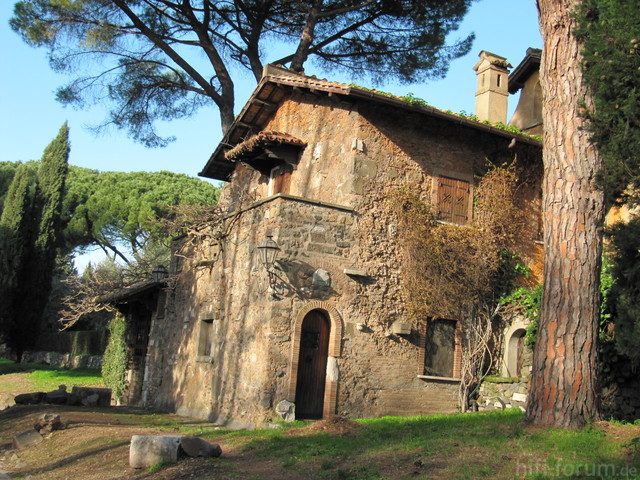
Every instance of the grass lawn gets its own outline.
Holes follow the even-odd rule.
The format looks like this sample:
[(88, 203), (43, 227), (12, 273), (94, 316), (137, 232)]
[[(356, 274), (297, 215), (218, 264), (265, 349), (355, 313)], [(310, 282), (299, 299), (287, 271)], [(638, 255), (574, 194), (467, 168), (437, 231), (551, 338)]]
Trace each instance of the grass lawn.
[[(597, 422), (577, 431), (532, 427), (523, 423), (523, 413), (516, 409), (483, 413), (410, 417), (386, 417), (374, 419), (321, 421), (310, 423), (296, 422), (276, 428), (232, 432), (203, 420), (191, 419), (144, 410), (115, 407), (94, 410), (63, 406), (18, 406), (0, 413), (0, 436), (6, 448), (12, 436), (29, 428), (38, 412), (57, 410), (70, 428), (55, 432), (46, 442), (19, 452), (16, 458), (5, 465), (15, 479), (39, 478), (45, 480), (56, 480), (60, 478), (173, 480), (177, 479), (310, 480), (383, 480), (434, 479), (459, 480), (494, 479), (527, 480), (566, 479), (640, 479), (640, 425), (608, 421)], [(184, 460), (175, 465), (159, 465), (146, 472), (134, 471), (128, 465), (128, 446), (132, 434), (193, 434), (222, 445), (222, 458)], [(0, 361), (0, 395), (13, 383), (30, 389), (18, 391), (50, 391), (59, 384), (102, 386), (99, 372), (60, 369), (39, 365), (26, 365)]]
[(14, 394), (34, 392), (38, 391), (45, 392), (56, 390), (60, 384), (67, 385), (69, 392), (74, 385), (83, 386), (104, 387), (100, 371), (88, 369), (66, 369), (35, 363), (16, 363), (10, 360), (0, 358), (0, 392), (10, 392)]
[(600, 422), (579, 431), (567, 431), (527, 427), (523, 423), (523, 413), (517, 409), (476, 414), (442, 415), (423, 417), (389, 417), (356, 421), (364, 427), (347, 436), (336, 436), (329, 433), (321, 433), (299, 436), (280, 431), (230, 432), (228, 438), (243, 438), (243, 448), (264, 459), (277, 455), (279, 463), (287, 469), (297, 471), (301, 478), (318, 479), (362, 479), (421, 478), (464, 479), (522, 478), (539, 480), (554, 478), (640, 478), (640, 455), (634, 442), (635, 435), (640, 435), (640, 427), (609, 422)]

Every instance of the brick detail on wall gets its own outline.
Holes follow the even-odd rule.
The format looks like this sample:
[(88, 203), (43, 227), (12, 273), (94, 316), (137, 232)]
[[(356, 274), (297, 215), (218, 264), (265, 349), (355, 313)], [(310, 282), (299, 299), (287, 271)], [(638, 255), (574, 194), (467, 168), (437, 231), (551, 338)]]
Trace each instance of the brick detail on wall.
[(462, 343), (463, 335), (462, 322), (457, 320), (456, 324), (456, 328), (454, 340), (454, 347), (453, 370), (453, 378), (461, 378), (462, 350)]

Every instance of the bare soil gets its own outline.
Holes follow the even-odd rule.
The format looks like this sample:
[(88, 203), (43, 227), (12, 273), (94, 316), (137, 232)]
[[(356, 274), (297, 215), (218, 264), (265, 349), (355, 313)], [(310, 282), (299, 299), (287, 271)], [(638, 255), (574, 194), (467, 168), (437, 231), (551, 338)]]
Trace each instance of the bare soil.
[[(270, 480), (299, 480), (300, 472), (283, 467), (282, 459), (259, 457), (245, 446), (248, 440), (241, 438), (230, 438), (222, 434), (219, 439), (207, 436), (206, 440), (221, 445), (222, 457), (213, 459), (193, 458), (182, 459), (174, 465), (164, 466), (157, 471), (137, 470), (129, 467), (129, 447), (132, 435), (161, 435), (174, 434), (182, 427), (195, 427), (210, 431), (217, 426), (206, 421), (166, 414), (155, 414), (145, 410), (127, 407), (94, 408), (47, 405), (14, 405), (13, 399), (16, 394), (38, 390), (25, 373), (0, 375), (0, 479), (7, 474), (13, 479), (46, 480), (114, 480), (119, 479), (178, 480), (239, 479)], [(15, 435), (32, 429), (38, 417), (44, 413), (58, 413), (65, 428), (51, 433), (39, 444), (20, 450), (13, 450), (12, 441)], [(340, 419), (329, 421), (321, 421), (291, 431), (294, 436), (323, 432), (339, 436), (348, 435), (364, 427), (355, 422)], [(153, 426), (166, 423), (176, 424), (174, 431)]]
[[(166, 466), (155, 472), (134, 469), (129, 466), (129, 446), (132, 435), (167, 435), (173, 432), (148, 425), (161, 417), (142, 410), (124, 407), (94, 408), (45, 405), (15, 406), (0, 412), (0, 470), (4, 470), (12, 479), (65, 480), (149, 479), (153, 480), (196, 479), (296, 479), (279, 464), (263, 458), (257, 460), (248, 452), (243, 451), (241, 442), (222, 443), (207, 437), (207, 441), (221, 444), (223, 455), (217, 459), (194, 458), (180, 460), (177, 464)], [(31, 429), (39, 416), (44, 413), (57, 413), (65, 425), (64, 429), (54, 431), (39, 444), (20, 450), (12, 450), (12, 440), (15, 435)], [(165, 420), (169, 420), (179, 426), (215, 428), (211, 423), (173, 415), (160, 415)]]

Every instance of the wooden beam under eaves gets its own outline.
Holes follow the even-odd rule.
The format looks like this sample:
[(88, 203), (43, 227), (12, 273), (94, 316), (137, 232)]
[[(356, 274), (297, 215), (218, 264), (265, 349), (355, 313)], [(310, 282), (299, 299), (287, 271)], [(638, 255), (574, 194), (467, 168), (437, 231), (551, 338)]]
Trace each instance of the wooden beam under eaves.
[(329, 91), (328, 94), (329, 99), (335, 103), (339, 103), (341, 100), (340, 95), (336, 94), (335, 92)]
[(255, 100), (254, 98), (254, 103), (255, 103), (268, 107), (272, 108), (276, 108), (278, 105), (277, 103), (266, 100), (256, 98)]

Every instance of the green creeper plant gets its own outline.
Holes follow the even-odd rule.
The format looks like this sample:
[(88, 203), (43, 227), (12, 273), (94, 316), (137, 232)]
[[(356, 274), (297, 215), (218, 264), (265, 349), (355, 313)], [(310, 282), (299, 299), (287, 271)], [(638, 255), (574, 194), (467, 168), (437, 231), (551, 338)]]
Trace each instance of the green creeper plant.
[(103, 356), (103, 363), (101, 372), (104, 383), (107, 387), (112, 389), (113, 396), (120, 402), (126, 389), (125, 375), (127, 366), (126, 339), (126, 322), (124, 316), (119, 313), (110, 320), (108, 327), (110, 334), (108, 343)]

